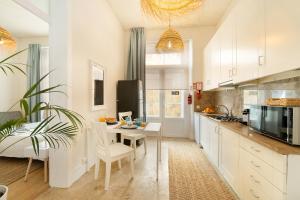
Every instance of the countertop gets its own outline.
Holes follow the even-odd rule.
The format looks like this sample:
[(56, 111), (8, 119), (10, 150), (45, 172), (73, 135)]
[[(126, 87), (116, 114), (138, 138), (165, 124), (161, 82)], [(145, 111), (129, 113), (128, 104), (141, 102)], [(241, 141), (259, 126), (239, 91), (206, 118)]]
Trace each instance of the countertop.
[[(276, 140), (260, 134), (255, 131), (249, 129), (249, 127), (242, 124), (238, 122), (221, 122), (215, 121), (218, 123), (223, 127), (228, 129), (246, 138), (257, 143), (274, 151), (280, 154), (285, 155), (289, 155), (293, 154), (296, 155), (300, 155), (300, 145), (299, 147), (286, 144)], [(214, 120), (210, 118), (204, 113), (202, 113), (198, 112), (203, 116), (205, 116), (212, 120)]]

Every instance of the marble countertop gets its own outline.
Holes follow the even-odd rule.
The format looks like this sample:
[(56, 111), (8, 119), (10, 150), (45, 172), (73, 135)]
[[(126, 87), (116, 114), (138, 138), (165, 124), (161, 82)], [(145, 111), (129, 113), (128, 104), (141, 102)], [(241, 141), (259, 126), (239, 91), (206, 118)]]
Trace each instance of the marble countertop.
[[(300, 145), (299, 147), (286, 144), (276, 140), (260, 134), (255, 131), (249, 129), (249, 127), (241, 124), (242, 123), (236, 122), (219, 122), (215, 121), (218, 123), (223, 127), (228, 129), (248, 139), (257, 143), (274, 151), (281, 154), (285, 155), (289, 155), (293, 154), (300, 155)], [(199, 113), (202, 115), (208, 117), (208, 116), (203, 113)]]

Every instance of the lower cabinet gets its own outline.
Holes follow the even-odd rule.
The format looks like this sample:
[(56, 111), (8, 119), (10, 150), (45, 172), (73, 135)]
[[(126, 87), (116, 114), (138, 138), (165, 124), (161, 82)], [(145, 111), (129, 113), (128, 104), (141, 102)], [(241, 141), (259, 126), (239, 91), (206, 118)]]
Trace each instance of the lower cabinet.
[(200, 141), (203, 147), (204, 152), (205, 152), (211, 162), (211, 163), (215, 165), (215, 167), (219, 167), (219, 123), (200, 115)]
[(220, 170), (223, 175), (228, 182), (236, 192), (238, 195), (240, 190), (238, 186), (239, 166), (239, 135), (225, 128), (221, 127), (220, 128)]
[(214, 121), (204, 116), (200, 115), (200, 142), (203, 146), (203, 150), (210, 161), (223, 176), (241, 200), (300, 200), (300, 192), (299, 188), (300, 178), (299, 168), (300, 164), (300, 155), (283, 155), (252, 141), (241, 135), (226, 128), (220, 123)]
[(200, 113), (195, 112), (194, 115), (194, 137), (197, 144), (200, 144)]

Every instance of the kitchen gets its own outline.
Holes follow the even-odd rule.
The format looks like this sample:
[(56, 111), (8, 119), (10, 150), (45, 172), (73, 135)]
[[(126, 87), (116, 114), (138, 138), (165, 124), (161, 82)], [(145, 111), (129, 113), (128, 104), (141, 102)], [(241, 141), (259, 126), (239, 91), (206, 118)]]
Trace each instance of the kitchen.
[[(234, 2), (215, 34), (204, 50), (203, 84), (195, 90), (194, 119), (195, 140), (203, 149), (210, 161), (223, 176), (241, 199), (299, 199), (300, 197), (297, 187), (300, 177), (296, 169), (300, 164), (300, 151), (298, 137), (298, 110), (300, 94), (299, 88), (300, 80), (299, 66), (300, 62), (298, 54), (299, 50), (299, 25), (300, 21), (296, 9), (299, 5), (299, 1), (292, 1), (246, 0)], [(247, 123), (248, 127), (239, 122)]]

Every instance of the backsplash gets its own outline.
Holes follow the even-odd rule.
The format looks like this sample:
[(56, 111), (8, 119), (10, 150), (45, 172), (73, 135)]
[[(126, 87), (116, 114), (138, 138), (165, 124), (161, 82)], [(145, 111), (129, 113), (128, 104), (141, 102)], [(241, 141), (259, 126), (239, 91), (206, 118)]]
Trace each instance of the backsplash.
[[(267, 83), (241, 88), (229, 89), (225, 89), (221, 91), (203, 92), (202, 96), (201, 101), (197, 103), (197, 100), (195, 103), (201, 107), (201, 111), (202, 109), (208, 106), (225, 105), (231, 110), (234, 116), (241, 116), (242, 110), (250, 105), (254, 105), (256, 104), (263, 105), (268, 98), (300, 98), (300, 77), (292, 78), (274, 82)], [(195, 110), (197, 110), (196, 107), (195, 105)]]

